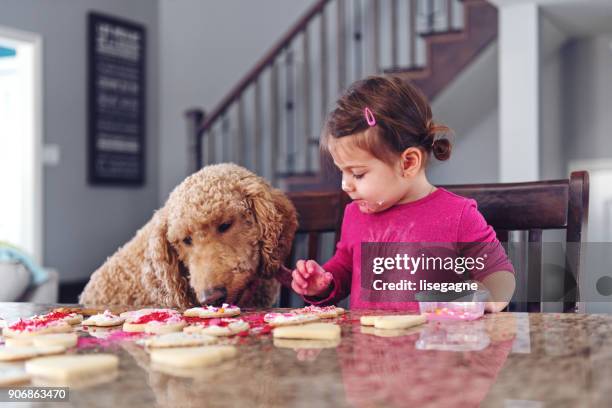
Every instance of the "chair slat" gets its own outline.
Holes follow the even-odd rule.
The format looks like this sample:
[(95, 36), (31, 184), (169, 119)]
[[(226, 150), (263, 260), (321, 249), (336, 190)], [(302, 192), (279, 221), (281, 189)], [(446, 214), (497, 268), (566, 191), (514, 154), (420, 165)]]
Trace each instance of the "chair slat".
[(528, 261), (527, 272), (528, 278), (527, 280), (528, 284), (527, 288), (528, 312), (541, 312), (541, 302), (533, 300), (535, 299), (541, 299), (542, 289), (541, 281), (542, 251), (542, 229), (530, 229), (528, 236), (528, 252), (527, 257)]
[(308, 234), (308, 259), (317, 259), (319, 254), (319, 234), (316, 232), (311, 232), (309, 233)]

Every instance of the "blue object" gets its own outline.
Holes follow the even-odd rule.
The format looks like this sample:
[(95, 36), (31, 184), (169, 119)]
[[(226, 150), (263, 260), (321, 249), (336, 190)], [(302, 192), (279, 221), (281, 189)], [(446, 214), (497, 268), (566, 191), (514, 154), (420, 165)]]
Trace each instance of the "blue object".
[(5, 261), (9, 261), (18, 262), (25, 266), (30, 271), (32, 278), (32, 283), (35, 285), (39, 285), (47, 281), (49, 277), (47, 272), (43, 268), (39, 266), (27, 255), (15, 247), (0, 242), (0, 262)]
[(8, 48), (6, 47), (0, 46), (0, 58), (3, 57), (15, 57), (16, 55), (16, 50), (12, 48)]

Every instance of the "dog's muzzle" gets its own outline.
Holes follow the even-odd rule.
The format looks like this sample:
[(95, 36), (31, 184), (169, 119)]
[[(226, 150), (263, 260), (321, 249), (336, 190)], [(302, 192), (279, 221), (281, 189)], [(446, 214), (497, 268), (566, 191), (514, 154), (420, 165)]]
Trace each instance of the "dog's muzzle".
[(209, 289), (202, 291), (198, 297), (199, 302), (203, 305), (219, 306), (226, 302), (227, 298), (227, 289), (224, 287), (217, 287), (215, 288)]

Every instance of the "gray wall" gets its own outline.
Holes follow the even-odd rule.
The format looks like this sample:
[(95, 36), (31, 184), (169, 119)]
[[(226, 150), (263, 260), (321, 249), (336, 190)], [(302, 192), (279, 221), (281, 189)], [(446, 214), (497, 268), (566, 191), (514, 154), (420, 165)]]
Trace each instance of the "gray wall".
[(497, 42), (494, 42), (476, 58), (476, 60), (462, 71), (454, 81), (439, 94), (432, 104), (434, 119), (450, 127), (454, 133), (453, 139), (454, 143), (451, 158), (445, 162), (438, 162), (434, 157), (428, 170), (430, 181), (435, 184), (453, 184), (497, 182), (499, 173), (498, 164), (499, 160), (498, 145), (498, 55)]
[[(43, 112), (44, 122), (43, 133), (44, 143), (59, 145), (62, 159), (57, 166), (44, 168), (44, 226), (44, 265), (58, 269), (62, 281), (85, 279), (119, 246), (129, 239), (139, 227), (147, 221), (158, 204), (158, 68), (158, 5), (156, 1), (144, 0), (59, 0), (47, 1), (25, 0), (0, 0), (0, 25), (37, 33), (43, 37)], [(87, 136), (86, 119), (86, 15), (91, 9), (143, 23), (147, 28), (147, 84), (146, 183), (142, 188), (93, 187), (87, 184), (86, 140)]]
[(566, 146), (566, 160), (591, 159), (608, 158), (612, 157), (611, 131), (612, 127), (612, 116), (609, 109), (612, 104), (612, 34), (572, 39), (564, 49), (564, 89), (567, 93), (565, 98), (564, 111), (564, 139)]

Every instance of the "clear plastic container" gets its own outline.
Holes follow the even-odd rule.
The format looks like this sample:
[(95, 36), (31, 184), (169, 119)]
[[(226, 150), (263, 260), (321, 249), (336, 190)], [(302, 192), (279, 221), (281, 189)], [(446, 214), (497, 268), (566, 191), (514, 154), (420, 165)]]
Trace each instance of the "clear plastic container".
[(468, 321), (478, 319), (484, 315), (485, 302), (489, 295), (489, 292), (485, 290), (472, 291), (474, 292), (455, 294), (456, 298), (452, 300), (452, 295), (447, 293), (442, 294), (435, 292), (422, 292), (417, 294), (416, 297), (419, 302), (419, 308), (421, 313), (427, 315), (428, 320), (443, 321)]
[(415, 345), (416, 349), (421, 350), (464, 351), (477, 351), (482, 350), (489, 346), (490, 340), (485, 328), (484, 321), (464, 323), (460, 322), (449, 324), (427, 325), (420, 332), (420, 336)]

